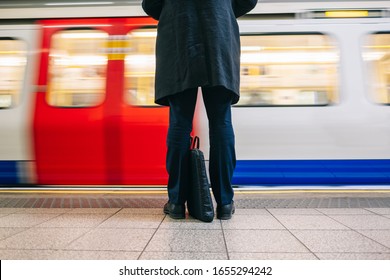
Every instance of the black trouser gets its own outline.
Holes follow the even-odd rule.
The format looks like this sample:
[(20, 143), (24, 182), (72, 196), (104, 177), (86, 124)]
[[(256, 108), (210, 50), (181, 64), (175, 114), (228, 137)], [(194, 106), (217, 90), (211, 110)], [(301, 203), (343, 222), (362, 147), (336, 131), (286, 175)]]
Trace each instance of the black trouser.
[[(232, 93), (224, 88), (220, 87), (203, 87), (202, 93), (209, 123), (210, 150), (209, 161), (209, 167), (210, 181), (214, 196), (218, 206), (232, 203), (234, 193), (231, 184), (233, 173), (236, 163), (234, 134), (231, 117), (231, 107)], [(189, 158), (190, 136), (197, 97), (197, 89), (195, 88), (169, 97), (170, 113), (169, 127), (167, 141), (168, 150), (167, 152), (166, 165), (169, 176), (168, 185), (168, 194), (170, 202), (176, 204), (184, 204), (187, 199), (188, 190), (190, 185), (190, 173)]]

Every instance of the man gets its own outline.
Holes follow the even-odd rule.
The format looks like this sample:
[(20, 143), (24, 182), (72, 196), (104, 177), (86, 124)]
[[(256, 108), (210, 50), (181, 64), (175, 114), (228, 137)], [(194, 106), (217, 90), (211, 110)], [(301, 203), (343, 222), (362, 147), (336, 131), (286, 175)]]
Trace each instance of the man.
[(236, 18), (245, 14), (256, 6), (258, 0), (143, 0), (142, 7), (147, 14), (159, 21), (157, 38), (156, 55), (155, 103), (162, 105), (170, 106), (170, 121), (167, 140), (168, 149), (166, 166), (169, 175), (168, 186), (169, 201), (164, 207), (164, 212), (173, 218), (180, 219), (185, 218), (185, 204), (190, 184), (189, 149), (191, 132), (198, 87), (202, 87), (202, 93), (209, 122), (210, 148), (210, 164), (209, 169), (211, 185), (217, 205), (217, 219), (230, 219), (235, 210), (233, 198), (234, 194), (231, 182), (236, 162), (234, 138), (234, 133), (231, 118), (231, 105), (237, 103), (239, 99), (240, 65), (240, 41), (239, 30)]

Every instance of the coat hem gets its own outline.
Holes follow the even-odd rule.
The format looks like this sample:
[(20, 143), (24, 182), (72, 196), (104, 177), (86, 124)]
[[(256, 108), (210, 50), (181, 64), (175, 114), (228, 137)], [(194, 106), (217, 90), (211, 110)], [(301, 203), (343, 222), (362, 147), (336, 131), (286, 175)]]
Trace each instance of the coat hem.
[[(239, 93), (234, 90), (230, 89), (227, 87), (223, 85), (217, 85), (213, 86), (205, 85), (203, 86), (198, 86), (201, 87), (222, 87), (231, 92), (232, 94), (232, 100), (231, 104), (233, 105), (237, 103), (238, 103), (240, 97)], [(155, 103), (159, 105), (165, 106), (169, 106), (169, 103), (168, 98), (173, 95), (178, 94), (187, 90), (191, 88), (186, 88), (188, 89), (181, 90), (171, 94), (165, 96), (157, 99), (155, 99)]]

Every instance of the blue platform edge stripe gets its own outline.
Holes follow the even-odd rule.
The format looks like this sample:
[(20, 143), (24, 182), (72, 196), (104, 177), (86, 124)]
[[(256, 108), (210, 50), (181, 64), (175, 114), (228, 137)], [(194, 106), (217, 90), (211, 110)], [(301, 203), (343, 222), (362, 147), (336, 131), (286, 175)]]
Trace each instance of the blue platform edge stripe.
[(360, 159), (358, 160), (238, 160), (234, 174), (232, 183), (237, 186), (260, 185), (356, 185), (390, 185), (390, 159)]
[(18, 161), (0, 161), (0, 184), (16, 184), (20, 183), (19, 177), (18, 174)]

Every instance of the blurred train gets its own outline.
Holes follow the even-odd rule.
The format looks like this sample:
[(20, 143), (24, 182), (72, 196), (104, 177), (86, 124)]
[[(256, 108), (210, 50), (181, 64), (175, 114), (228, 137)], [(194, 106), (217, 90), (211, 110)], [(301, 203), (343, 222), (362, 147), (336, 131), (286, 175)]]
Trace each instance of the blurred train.
[[(99, 186), (164, 186), (168, 180), (165, 165), (166, 138), (168, 122), (168, 108), (153, 104), (154, 86), (154, 53), (157, 22), (145, 15), (140, 6), (140, 1), (48, 1), (3, 1), (0, 5), (0, 185)], [(232, 108), (236, 139), (237, 163), (233, 183), (238, 186), (318, 185), (329, 186), (354, 185), (390, 185), (390, 70), (390, 1), (290, 1), (260, 1), (255, 9), (248, 15), (239, 19), (241, 38), (241, 100)], [(199, 135), (207, 161), (208, 153), (208, 125), (200, 94), (194, 124), (194, 134)]]

